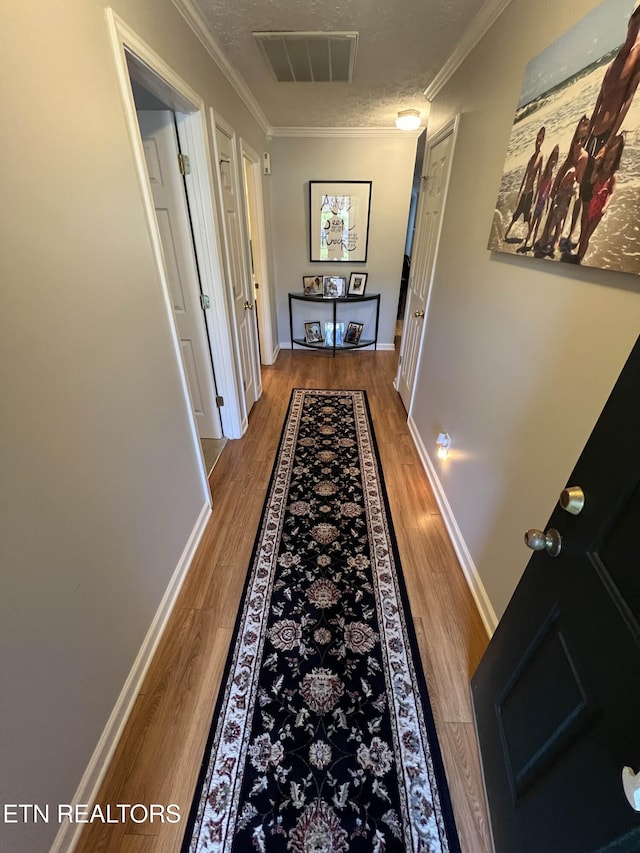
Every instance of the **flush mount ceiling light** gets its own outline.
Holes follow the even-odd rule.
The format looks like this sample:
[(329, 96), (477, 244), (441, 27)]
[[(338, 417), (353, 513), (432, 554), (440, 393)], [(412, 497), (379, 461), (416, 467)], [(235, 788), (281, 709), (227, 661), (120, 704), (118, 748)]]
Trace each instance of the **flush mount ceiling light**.
[(396, 126), (402, 130), (413, 130), (419, 128), (421, 121), (421, 115), (419, 111), (415, 109), (406, 109), (398, 112), (396, 120)]

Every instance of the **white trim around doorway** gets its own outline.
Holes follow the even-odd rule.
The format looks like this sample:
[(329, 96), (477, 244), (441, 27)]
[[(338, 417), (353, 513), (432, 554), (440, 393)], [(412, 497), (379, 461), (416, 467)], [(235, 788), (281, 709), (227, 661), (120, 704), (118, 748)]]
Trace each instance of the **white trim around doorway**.
[[(452, 136), (452, 147), (443, 187), (442, 209), (435, 237), (435, 247), (430, 267), (427, 271), (428, 284), (424, 310), (424, 317), (420, 337), (407, 414), (411, 417), (418, 373), (420, 369), (429, 316), (429, 311), (438, 256), (439, 245), (449, 184), (461, 115), (457, 114), (432, 136), (427, 136), (421, 179), (420, 193), (416, 214), (416, 230), (413, 241), (412, 256), (416, 253), (416, 249), (424, 239), (420, 221), (421, 211), (424, 200), (425, 183), (430, 167), (433, 149), (450, 135)], [(394, 388), (400, 393), (402, 362), (405, 356), (406, 336), (410, 314), (410, 297), (411, 279), (410, 277), (403, 321), (403, 334), (401, 339), (397, 374), (393, 383)]]
[(193, 223), (193, 235), (203, 294), (209, 297), (211, 308), (205, 310), (208, 340), (216, 378), (217, 394), (224, 398), (224, 404), (220, 410), (223, 432), (226, 438), (240, 438), (243, 430), (235, 365), (237, 356), (234, 348), (224, 282), (219, 236), (217, 230), (210, 150), (204, 100), (183, 81), (111, 8), (106, 10), (125, 116), (153, 247), (158, 275), (162, 288), (196, 450), (201, 459), (203, 483), (210, 500), (206, 471), (190, 402), (187, 380), (182, 361), (164, 266), (162, 250), (130, 83), (127, 55), (139, 64), (145, 75), (144, 85), (173, 108), (176, 114), (179, 138), (190, 158), (191, 172), (187, 187)]

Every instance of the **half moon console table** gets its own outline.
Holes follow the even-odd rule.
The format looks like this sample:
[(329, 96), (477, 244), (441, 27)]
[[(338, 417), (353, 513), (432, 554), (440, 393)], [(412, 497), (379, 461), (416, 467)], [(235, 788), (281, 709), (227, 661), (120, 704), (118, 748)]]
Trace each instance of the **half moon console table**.
[[(371, 346), (377, 349), (377, 342), (379, 321), (380, 299), (380, 293), (365, 294), (361, 296), (335, 297), (327, 298), (320, 296), (289, 292), (289, 313), (291, 348), (294, 349), (294, 344), (313, 349), (320, 349), (331, 350), (334, 358), (337, 350), (349, 350)], [(331, 345), (324, 340), (320, 342), (309, 342), (304, 338), (294, 337), (293, 328), (293, 317), (294, 305), (298, 302), (303, 302), (326, 306), (329, 310), (334, 331)], [(356, 343), (346, 343), (336, 344), (336, 323), (340, 322), (339, 308), (345, 305), (353, 305), (370, 301), (375, 301), (375, 327), (373, 337), (362, 338)]]

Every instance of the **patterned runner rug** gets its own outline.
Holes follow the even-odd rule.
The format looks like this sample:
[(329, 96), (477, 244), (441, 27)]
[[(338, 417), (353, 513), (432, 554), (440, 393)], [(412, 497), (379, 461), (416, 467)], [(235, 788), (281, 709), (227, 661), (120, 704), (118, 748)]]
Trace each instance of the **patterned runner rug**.
[(293, 390), (256, 541), (225, 674), (182, 849), (184, 853), (235, 851), (324, 853), (413, 851), (417, 853), (458, 853), (459, 848), (433, 722), (408, 607), (365, 391)]

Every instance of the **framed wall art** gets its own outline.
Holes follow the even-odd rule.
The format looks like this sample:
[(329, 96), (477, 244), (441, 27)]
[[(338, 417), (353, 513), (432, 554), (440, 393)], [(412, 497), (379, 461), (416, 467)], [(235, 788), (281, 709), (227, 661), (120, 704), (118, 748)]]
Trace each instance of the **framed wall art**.
[(365, 262), (367, 257), (368, 238), (372, 181), (309, 181), (310, 218), (310, 262)]
[(636, 228), (640, 215), (640, 97), (637, 92), (640, 75), (640, 4), (631, 0), (605, 0), (527, 65), (515, 115), (487, 248), (520, 256), (640, 274), (640, 236)]

